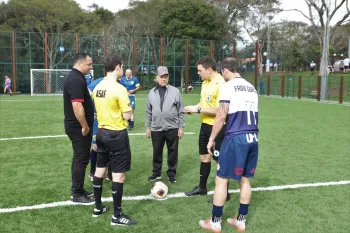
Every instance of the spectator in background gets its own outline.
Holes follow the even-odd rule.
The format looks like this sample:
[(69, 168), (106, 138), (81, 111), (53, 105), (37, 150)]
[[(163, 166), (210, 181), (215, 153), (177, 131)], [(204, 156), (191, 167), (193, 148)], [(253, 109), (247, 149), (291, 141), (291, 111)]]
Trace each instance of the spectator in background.
[(344, 61), (344, 73), (348, 73), (349, 71), (349, 58), (345, 58)]
[(312, 76), (314, 74), (315, 64), (313, 60), (310, 64), (310, 69), (312, 73)]
[(7, 76), (5, 76), (4, 90), (4, 94), (2, 95), (5, 95), (7, 91), (9, 92), (12, 97), (12, 95), (13, 94), (11, 89), (12, 88), (11, 79)]

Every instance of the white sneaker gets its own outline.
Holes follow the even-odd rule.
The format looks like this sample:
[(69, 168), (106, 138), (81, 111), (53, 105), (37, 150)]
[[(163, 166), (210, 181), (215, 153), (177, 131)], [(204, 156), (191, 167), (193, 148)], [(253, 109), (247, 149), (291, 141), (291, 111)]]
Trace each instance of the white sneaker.
[(206, 220), (200, 220), (199, 223), (200, 227), (203, 229), (209, 230), (214, 233), (221, 233), (222, 229), (221, 231), (221, 221), (213, 223), (211, 218), (210, 218)]
[(245, 232), (246, 227), (245, 224), (246, 220), (245, 219), (241, 221), (238, 221), (236, 218), (236, 217), (232, 218), (228, 218), (227, 221), (228, 224), (236, 228), (236, 230), (240, 231), (241, 232)]

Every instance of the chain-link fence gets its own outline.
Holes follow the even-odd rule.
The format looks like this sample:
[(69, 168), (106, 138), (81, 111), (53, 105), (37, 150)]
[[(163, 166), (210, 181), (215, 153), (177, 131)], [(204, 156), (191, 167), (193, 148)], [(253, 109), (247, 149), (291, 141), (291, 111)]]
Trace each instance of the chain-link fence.
[[(103, 62), (105, 55), (118, 54), (123, 58), (124, 68), (132, 70), (134, 75), (138, 77), (143, 88), (148, 89), (155, 85), (154, 81), (157, 66), (162, 65), (168, 67), (170, 75), (170, 84), (186, 92), (186, 86), (192, 86), (192, 93), (200, 93), (201, 80), (197, 73), (196, 63), (202, 56), (209, 55), (214, 56), (218, 63), (217, 67), (220, 72), (219, 64), (225, 57), (234, 56), (241, 61), (241, 75), (258, 88), (260, 94), (267, 94), (267, 75), (270, 75), (270, 95), (282, 95), (282, 76), (285, 76), (284, 96), (295, 97), (298, 90), (298, 74), (291, 73), (291, 68), (295, 72), (309, 71), (311, 61), (315, 61), (317, 70), (319, 58), (315, 56), (308, 56), (299, 61), (297, 66), (292, 67), (291, 61), (287, 61), (288, 51), (284, 50), (281, 42), (272, 41), (269, 55), (264, 54), (266, 45), (257, 46), (253, 43), (247, 44), (237, 41), (228, 41), (190, 40), (171, 38), (137, 37), (127, 37), (99, 34), (101, 35), (82, 34), (54, 34), (23, 32), (0, 32), (0, 76), (10, 75), (17, 93), (31, 93), (30, 74), (30, 69), (69, 69), (73, 66), (72, 59), (77, 52), (86, 52), (90, 54), (93, 60), (93, 66), (95, 78), (104, 76)], [(308, 75), (304, 72), (302, 76), (301, 92), (304, 97), (312, 97), (311, 92), (317, 89), (317, 73)], [(332, 100), (339, 95), (340, 76), (328, 77), (327, 99)], [(348, 98), (350, 77), (345, 75), (343, 88), (345, 100)], [(271, 64), (266, 64), (268, 59)]]

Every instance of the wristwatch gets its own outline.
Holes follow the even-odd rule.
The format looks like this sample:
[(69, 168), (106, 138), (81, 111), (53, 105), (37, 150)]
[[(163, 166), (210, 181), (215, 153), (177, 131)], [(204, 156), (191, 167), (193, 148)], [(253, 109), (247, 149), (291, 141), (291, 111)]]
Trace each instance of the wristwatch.
[(198, 113), (202, 112), (201, 111), (201, 107), (198, 107), (197, 110)]

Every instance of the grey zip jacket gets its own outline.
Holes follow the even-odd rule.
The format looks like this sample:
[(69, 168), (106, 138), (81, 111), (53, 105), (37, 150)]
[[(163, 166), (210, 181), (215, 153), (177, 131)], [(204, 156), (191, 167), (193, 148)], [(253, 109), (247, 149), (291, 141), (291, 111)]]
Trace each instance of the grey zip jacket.
[(167, 89), (164, 96), (163, 110), (161, 110), (161, 102), (158, 87), (153, 88), (149, 93), (146, 104), (145, 128), (152, 130), (150, 131), (166, 131), (171, 129), (175, 129), (179, 128), (183, 129), (185, 124), (184, 121), (184, 106), (180, 92), (178, 89), (170, 85), (165, 86)]

